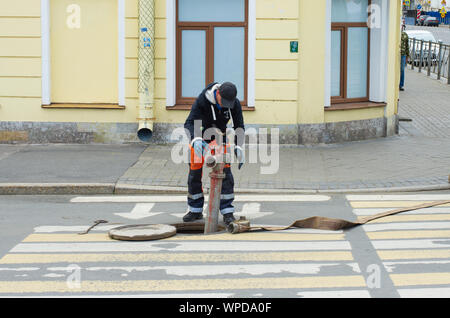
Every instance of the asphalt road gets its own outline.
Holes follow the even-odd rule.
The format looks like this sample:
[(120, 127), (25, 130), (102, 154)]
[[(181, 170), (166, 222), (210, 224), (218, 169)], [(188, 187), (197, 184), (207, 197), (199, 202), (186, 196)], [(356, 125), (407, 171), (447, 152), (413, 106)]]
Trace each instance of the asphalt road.
[[(111, 240), (106, 233), (112, 228), (127, 224), (178, 224), (186, 210), (184, 196), (0, 196), (0, 296), (88, 296), (213, 298), (242, 297), (258, 298), (327, 297), (375, 297), (379, 298), (412, 297), (450, 297), (450, 205), (414, 211), (378, 220), (349, 230), (336, 232), (304, 229), (291, 229), (286, 231), (247, 233), (233, 235), (225, 232), (210, 235), (194, 234), (179, 234), (169, 239), (147, 242), (128, 242)], [(450, 191), (431, 193), (415, 193), (364, 196), (360, 195), (236, 196), (236, 216), (245, 215), (253, 224), (286, 225), (295, 220), (312, 216), (324, 216), (354, 220), (360, 215), (368, 215), (391, 209), (432, 201), (450, 199)], [(99, 219), (108, 220), (109, 224), (96, 226), (87, 236), (78, 234)]]

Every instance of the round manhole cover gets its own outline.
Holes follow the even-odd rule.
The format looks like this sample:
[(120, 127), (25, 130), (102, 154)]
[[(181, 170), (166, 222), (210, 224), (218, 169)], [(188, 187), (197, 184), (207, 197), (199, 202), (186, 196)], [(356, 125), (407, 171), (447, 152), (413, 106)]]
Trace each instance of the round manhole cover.
[(175, 235), (178, 229), (174, 226), (161, 224), (148, 224), (146, 225), (133, 225), (123, 226), (109, 230), (109, 234), (110, 238), (118, 240), (137, 241), (144, 241), (157, 240), (167, 238)]

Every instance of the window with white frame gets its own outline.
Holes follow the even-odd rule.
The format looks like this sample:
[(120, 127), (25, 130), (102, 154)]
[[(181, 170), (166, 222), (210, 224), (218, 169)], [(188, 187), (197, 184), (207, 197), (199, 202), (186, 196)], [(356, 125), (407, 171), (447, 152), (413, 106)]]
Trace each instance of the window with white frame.
[(166, 7), (167, 23), (167, 105), (187, 107), (191, 106), (197, 96), (209, 83), (229, 81), (235, 83), (238, 89), (238, 96), (243, 106), (254, 106), (254, 48), (255, 0), (169, 0)]
[(371, 1), (367, 0), (350, 1), (348, 0), (332, 0), (331, 19), (331, 99), (332, 103), (341, 103), (369, 101), (369, 93), (370, 65), (369, 61), (370, 43), (370, 30), (367, 23), (368, 19), (368, 7)]
[(176, 53), (177, 66), (176, 71), (176, 100), (178, 105), (191, 104), (208, 83), (231, 81), (238, 87), (238, 97), (244, 105), (246, 101), (247, 48), (248, 16), (248, 0), (177, 0)]

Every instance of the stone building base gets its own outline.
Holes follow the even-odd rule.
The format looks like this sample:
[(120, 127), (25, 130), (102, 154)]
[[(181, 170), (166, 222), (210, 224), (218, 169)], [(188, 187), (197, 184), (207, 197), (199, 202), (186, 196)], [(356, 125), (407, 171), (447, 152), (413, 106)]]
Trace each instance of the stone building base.
[[(107, 123), (23, 122), (0, 122), (0, 143), (7, 144), (31, 144), (64, 143), (89, 144), (91, 143), (110, 144), (139, 143), (137, 136), (138, 123)], [(398, 133), (398, 115), (388, 118), (382, 118), (354, 121), (316, 124), (282, 125), (246, 125), (247, 133), (257, 133), (261, 131), (268, 131), (267, 142), (271, 143), (271, 134), (275, 133), (272, 129), (279, 129), (279, 144), (297, 144), (301, 145), (324, 144), (329, 144), (364, 140), (391, 136)], [(180, 142), (179, 138), (172, 134), (176, 128), (182, 128), (183, 124), (173, 124), (155, 123), (152, 144), (166, 144)]]

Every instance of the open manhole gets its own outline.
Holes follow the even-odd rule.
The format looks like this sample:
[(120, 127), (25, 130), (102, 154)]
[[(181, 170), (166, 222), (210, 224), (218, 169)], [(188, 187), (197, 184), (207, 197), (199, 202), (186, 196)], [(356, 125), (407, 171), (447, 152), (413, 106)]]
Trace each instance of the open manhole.
[[(170, 225), (164, 224), (152, 224), (130, 225), (123, 226), (112, 229), (108, 233), (110, 238), (117, 240), (130, 241), (148, 241), (164, 239), (176, 235), (177, 233), (192, 234), (200, 234), (204, 233), (205, 224), (192, 222), (193, 223), (179, 223)], [(217, 230), (221, 231), (225, 230), (225, 227), (219, 225)]]

